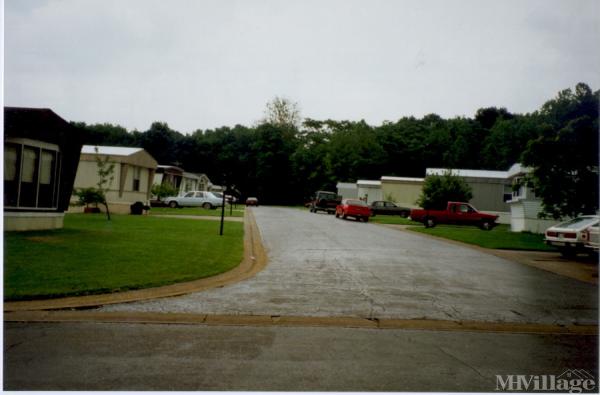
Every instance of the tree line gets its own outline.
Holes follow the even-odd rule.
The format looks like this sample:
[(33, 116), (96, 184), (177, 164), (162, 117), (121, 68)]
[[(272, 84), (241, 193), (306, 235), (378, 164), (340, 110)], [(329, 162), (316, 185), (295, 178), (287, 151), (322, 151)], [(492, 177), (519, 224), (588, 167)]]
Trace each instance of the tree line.
[[(587, 84), (579, 83), (575, 88), (562, 90), (535, 112), (524, 114), (511, 113), (505, 108), (490, 107), (479, 109), (473, 117), (457, 117), (445, 119), (433, 113), (422, 117), (404, 117), (394, 122), (387, 121), (375, 127), (363, 121), (300, 119), (296, 104), (279, 97), (267, 105), (267, 116), (255, 126), (237, 126), (195, 131), (188, 136), (172, 129), (164, 122), (154, 122), (147, 131), (128, 131), (119, 125), (73, 123), (84, 131), (86, 144), (143, 147), (161, 164), (177, 165), (191, 172), (206, 173), (213, 182), (233, 187), (243, 196), (256, 196), (265, 204), (300, 204), (319, 189), (334, 190), (337, 182), (353, 182), (359, 179), (378, 179), (382, 176), (424, 177), (427, 167), (500, 170), (506, 170), (514, 163), (521, 162), (536, 169), (530, 180), (544, 200), (544, 206), (548, 215), (561, 216), (598, 209), (598, 110), (600, 91), (593, 92)], [(564, 203), (571, 196), (576, 202)]]

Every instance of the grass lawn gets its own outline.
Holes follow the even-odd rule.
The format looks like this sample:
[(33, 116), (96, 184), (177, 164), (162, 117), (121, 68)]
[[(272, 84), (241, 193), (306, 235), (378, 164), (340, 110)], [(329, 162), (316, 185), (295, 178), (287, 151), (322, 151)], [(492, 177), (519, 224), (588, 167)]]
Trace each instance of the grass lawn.
[(539, 234), (515, 232), (511, 232), (509, 225), (499, 225), (490, 231), (485, 231), (476, 227), (464, 226), (439, 225), (433, 228), (426, 228), (422, 226), (409, 227), (406, 229), (417, 232), (428, 234), (492, 249), (530, 250), (533, 251), (557, 251), (552, 247), (545, 245), (543, 241), (543, 235)]
[(381, 215), (377, 215), (369, 219), (371, 222), (383, 224), (389, 224), (410, 225), (420, 225), (420, 223), (411, 220), (400, 216)]
[(231, 222), (225, 224), (224, 236), (218, 236), (220, 222), (144, 216), (113, 215), (111, 221), (107, 221), (104, 214), (66, 214), (63, 229), (50, 231), (4, 232), (4, 300), (20, 300), (113, 292), (164, 285), (207, 277), (232, 269), (241, 262), (243, 255), (243, 224)]
[[(211, 210), (198, 207), (169, 208), (167, 207), (153, 207), (149, 212), (150, 215), (184, 215), (207, 216), (221, 216), (221, 208)], [(224, 213), (226, 217), (243, 217), (244, 215), (245, 205), (238, 205), (231, 210), (229, 206), (225, 206), (225, 213)], [(229, 215), (231, 211), (232, 215)]]

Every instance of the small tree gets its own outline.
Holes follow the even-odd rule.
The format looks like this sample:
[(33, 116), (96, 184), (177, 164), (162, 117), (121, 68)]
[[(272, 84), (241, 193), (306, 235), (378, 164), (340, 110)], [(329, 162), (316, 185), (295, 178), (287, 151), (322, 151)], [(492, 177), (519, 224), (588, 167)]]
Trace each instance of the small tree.
[(436, 209), (441, 210), (446, 208), (449, 201), (468, 202), (472, 197), (472, 189), (464, 180), (448, 171), (442, 175), (433, 175), (427, 176), (424, 182), (422, 192), (416, 203), (425, 209)]
[(173, 196), (177, 195), (177, 191), (171, 184), (167, 183), (163, 184), (154, 184), (152, 187), (151, 191), (152, 195), (156, 196), (159, 201), (164, 198), (169, 196)]
[(106, 210), (107, 218), (110, 221), (110, 214), (108, 205), (106, 199), (106, 193), (109, 189), (110, 185), (114, 179), (114, 174), (115, 162), (109, 162), (109, 158), (107, 155), (103, 160), (98, 154), (98, 147), (95, 147), (96, 156), (97, 172), (99, 179), (97, 186), (97, 192), (101, 198), (101, 202), (104, 206)]

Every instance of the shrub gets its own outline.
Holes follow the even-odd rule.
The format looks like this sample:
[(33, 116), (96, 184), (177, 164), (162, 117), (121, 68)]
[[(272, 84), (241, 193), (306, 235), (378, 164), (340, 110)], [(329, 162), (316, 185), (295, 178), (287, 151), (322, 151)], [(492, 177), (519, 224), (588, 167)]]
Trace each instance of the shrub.
[(433, 175), (427, 176), (424, 182), (422, 192), (416, 203), (425, 209), (442, 210), (446, 208), (448, 201), (467, 202), (473, 197), (471, 187), (461, 178), (448, 171), (442, 175)]
[(97, 207), (99, 203), (104, 203), (105, 198), (103, 192), (99, 189), (92, 187), (87, 188), (74, 189), (74, 193), (78, 198), (78, 204), (84, 206), (89, 207), (90, 204), (94, 204), (95, 207)]

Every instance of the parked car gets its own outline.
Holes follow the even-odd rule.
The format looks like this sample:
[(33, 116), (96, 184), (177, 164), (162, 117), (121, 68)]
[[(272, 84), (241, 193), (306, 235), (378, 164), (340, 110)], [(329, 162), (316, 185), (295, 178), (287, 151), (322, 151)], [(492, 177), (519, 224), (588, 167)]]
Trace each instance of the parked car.
[(245, 202), (246, 206), (254, 206), (258, 207), (258, 199), (255, 197), (248, 197)]
[(172, 208), (183, 207), (202, 207), (206, 209), (212, 209), (222, 206), (222, 196), (220, 197), (214, 193), (203, 191), (189, 191), (182, 196), (172, 197), (168, 197), (164, 200), (168, 206)]
[(585, 244), (590, 244), (593, 250), (593, 244), (589, 242), (593, 235), (593, 228), (595, 225), (595, 237), (596, 249), (598, 244), (598, 224), (600, 221), (600, 216), (580, 216), (568, 221), (556, 225), (549, 228), (545, 231), (545, 240), (546, 244), (557, 247), (562, 255), (566, 257), (574, 256), (578, 253), (588, 251)]
[(584, 247), (588, 248), (592, 251), (598, 253), (600, 245), (599, 238), (599, 229), (600, 223), (596, 223), (590, 227), (584, 232), (583, 237), (585, 240)]
[(484, 230), (490, 230), (497, 225), (496, 221), (499, 216), (479, 212), (474, 207), (467, 203), (461, 202), (448, 202), (447, 206), (445, 210), (437, 210), (411, 209), (410, 216), (413, 221), (421, 222), (428, 228), (433, 227), (437, 224), (447, 224), (470, 225), (478, 226)]
[(362, 220), (367, 223), (369, 218), (372, 214), (371, 210), (367, 203), (361, 200), (355, 199), (343, 199), (341, 203), (336, 208), (335, 215), (337, 218), (341, 218), (345, 219), (348, 217), (352, 217), (358, 220)]
[(325, 211), (329, 214), (332, 214), (336, 212), (336, 207), (341, 203), (342, 199), (337, 193), (328, 191), (317, 191), (315, 195), (314, 199), (311, 200), (309, 207), (309, 211), (315, 213), (318, 211)]
[(378, 215), (398, 215), (404, 218), (409, 217), (411, 208), (401, 207), (390, 201), (373, 201), (370, 206), (373, 216)]

